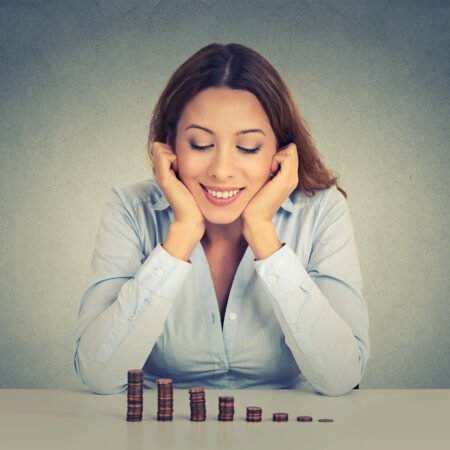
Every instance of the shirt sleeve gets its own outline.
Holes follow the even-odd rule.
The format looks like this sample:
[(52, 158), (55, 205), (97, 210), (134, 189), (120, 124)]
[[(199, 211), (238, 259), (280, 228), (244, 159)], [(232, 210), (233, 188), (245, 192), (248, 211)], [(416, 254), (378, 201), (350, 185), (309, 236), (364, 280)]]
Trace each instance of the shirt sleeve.
[[(75, 370), (85, 384), (94, 392), (103, 394), (118, 393), (126, 389), (128, 369), (143, 367), (156, 341), (162, 333), (167, 316), (187, 276), (192, 268), (192, 264), (171, 255), (159, 244), (155, 246), (145, 260), (139, 235), (139, 227), (133, 211), (123, 194), (117, 188), (112, 188), (112, 196), (106, 203), (96, 237), (94, 251), (89, 269), (87, 286), (82, 295), (78, 314), (79, 318), (73, 345), (73, 350)], [(154, 224), (154, 220), (149, 220), (149, 224)]]
[(360, 382), (365, 371), (370, 351), (368, 309), (362, 294), (362, 283), (360, 267), (349, 209), (344, 197), (335, 187), (324, 191), (317, 213), (315, 230), (309, 262), (305, 268), (292, 248), (285, 243), (280, 249), (265, 259), (254, 262), (256, 271), (264, 282), (273, 299), (273, 309), (285, 336), (285, 340), (293, 355), (299, 368), (306, 378), (319, 393), (332, 396), (338, 396), (347, 393)]

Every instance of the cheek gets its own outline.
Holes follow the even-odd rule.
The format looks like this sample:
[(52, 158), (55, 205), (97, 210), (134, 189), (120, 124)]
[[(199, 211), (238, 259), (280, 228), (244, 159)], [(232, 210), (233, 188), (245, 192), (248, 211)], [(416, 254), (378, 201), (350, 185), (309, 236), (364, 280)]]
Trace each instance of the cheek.
[(180, 176), (185, 177), (194, 177), (198, 176), (201, 172), (203, 168), (202, 162), (196, 155), (191, 153), (187, 153), (183, 151), (177, 152), (177, 159), (179, 171)]
[(247, 177), (251, 180), (256, 182), (260, 182), (266, 179), (270, 171), (271, 163), (271, 159), (266, 157), (267, 158), (263, 158), (256, 160), (251, 161), (246, 167), (246, 171)]

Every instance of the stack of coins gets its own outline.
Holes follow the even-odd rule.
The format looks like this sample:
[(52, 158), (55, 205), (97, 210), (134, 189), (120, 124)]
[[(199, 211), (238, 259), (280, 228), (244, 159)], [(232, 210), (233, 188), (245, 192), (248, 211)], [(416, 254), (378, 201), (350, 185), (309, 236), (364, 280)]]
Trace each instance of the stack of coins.
[(128, 370), (127, 402), (127, 421), (135, 422), (138, 421), (142, 421), (143, 403), (143, 370), (139, 369)]
[(173, 385), (171, 379), (157, 379), (158, 397), (158, 402), (157, 421), (173, 421)]
[(194, 388), (196, 387), (189, 389), (190, 399), (190, 409), (191, 413), (190, 418), (191, 421), (206, 421), (206, 411), (205, 392), (204, 388)]
[(261, 422), (262, 418), (262, 408), (260, 407), (254, 406), (250, 406), (248, 407), (247, 408), (246, 421), (251, 422)]
[(283, 422), (288, 421), (288, 413), (285, 413), (282, 412), (278, 413), (273, 413), (273, 421), (276, 422)]
[(297, 416), (297, 421), (302, 422), (312, 422), (313, 420), (314, 419), (310, 416)]
[(233, 421), (234, 413), (234, 397), (232, 396), (219, 396), (219, 411), (218, 420), (221, 421)]

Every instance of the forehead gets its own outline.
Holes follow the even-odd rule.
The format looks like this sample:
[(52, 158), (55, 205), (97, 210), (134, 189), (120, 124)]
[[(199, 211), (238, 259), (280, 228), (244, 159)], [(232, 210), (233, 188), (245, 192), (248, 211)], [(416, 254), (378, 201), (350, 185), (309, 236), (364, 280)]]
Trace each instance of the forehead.
[(195, 123), (209, 128), (218, 133), (234, 132), (246, 128), (260, 128), (267, 132), (272, 131), (270, 125), (268, 118), (262, 106), (257, 98), (253, 93), (243, 90), (236, 90), (228, 88), (209, 88), (202, 91), (193, 98), (185, 107), (180, 118), (179, 125), (183, 129), (191, 123)]

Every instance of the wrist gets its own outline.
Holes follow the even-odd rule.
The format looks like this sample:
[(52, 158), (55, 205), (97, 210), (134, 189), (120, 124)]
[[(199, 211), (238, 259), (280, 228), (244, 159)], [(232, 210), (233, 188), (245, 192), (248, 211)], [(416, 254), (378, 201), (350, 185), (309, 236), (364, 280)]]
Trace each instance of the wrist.
[(243, 234), (255, 256), (255, 260), (261, 260), (267, 258), (281, 248), (282, 244), (278, 238), (275, 226), (272, 222), (252, 222), (243, 224)]
[(196, 226), (195, 227), (190, 224), (181, 223), (177, 222), (173, 222), (169, 227), (165, 241), (162, 245), (165, 250), (173, 256), (188, 262), (191, 255), (195, 247), (200, 240), (204, 232), (202, 232), (200, 228)]

